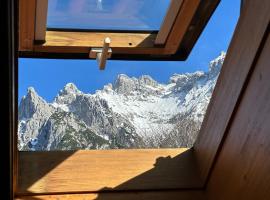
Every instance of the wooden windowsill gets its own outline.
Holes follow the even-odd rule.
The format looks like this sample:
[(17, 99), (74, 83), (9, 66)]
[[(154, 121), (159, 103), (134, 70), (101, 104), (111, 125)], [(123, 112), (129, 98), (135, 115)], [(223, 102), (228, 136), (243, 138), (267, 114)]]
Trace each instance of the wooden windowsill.
[(203, 190), (177, 190), (175, 191), (150, 191), (144, 192), (146, 191), (136, 192), (116, 192), (98, 193), (76, 194), (64, 194), (44, 195), (19, 196), (15, 199), (17, 200), (180, 200), (205, 200), (206, 196)]
[(19, 152), (19, 182), (17, 190), (17, 194), (21, 195), (38, 194), (74, 193), (79, 192), (130, 191), (158, 190), (175, 189), (191, 189), (201, 188), (203, 184), (199, 177), (197, 168), (193, 154), (193, 149), (179, 148), (181, 149), (152, 149), (130, 150), (93, 150), (38, 152)]

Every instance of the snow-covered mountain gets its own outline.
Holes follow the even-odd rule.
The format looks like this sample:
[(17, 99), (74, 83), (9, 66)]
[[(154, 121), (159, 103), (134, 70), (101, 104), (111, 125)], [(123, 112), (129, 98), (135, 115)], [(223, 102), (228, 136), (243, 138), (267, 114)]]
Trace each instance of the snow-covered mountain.
[(19, 107), (19, 121), (18, 132), (19, 140), (18, 145), (20, 150), (56, 150), (89, 149), (130, 148), (150, 148), (173, 147), (188, 147), (192, 146), (195, 140), (201, 124), (215, 85), (219, 72), (224, 60), (225, 54), (223, 51), (220, 56), (209, 63), (209, 72), (200, 72), (180, 74), (174, 74), (169, 80), (167, 84), (163, 84), (159, 83), (146, 74), (138, 78), (130, 77), (124, 74), (119, 74), (115, 82), (104, 86), (103, 90), (99, 90), (94, 94), (86, 94), (82, 92), (72, 83), (68, 83), (58, 94), (52, 103), (48, 103), (38, 95), (32, 87), (28, 88), (27, 95), (22, 98)]

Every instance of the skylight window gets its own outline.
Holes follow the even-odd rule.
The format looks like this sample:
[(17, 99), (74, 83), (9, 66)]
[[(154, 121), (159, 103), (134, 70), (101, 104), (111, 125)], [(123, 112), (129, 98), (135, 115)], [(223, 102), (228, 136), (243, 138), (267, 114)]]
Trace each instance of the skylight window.
[[(225, 57), (225, 53), (231, 38), (238, 16), (239, 8), (227, 9), (232, 4), (224, 2), (219, 6), (186, 62), (164, 62), (126, 61), (108, 60), (108, 65), (104, 71), (100, 71), (93, 60), (51, 59), (21, 59), (19, 65), (19, 103), (18, 146), (19, 150), (30, 150), (34, 151), (45, 150), (106, 149), (174, 148), (183, 147), (192, 147), (200, 130), (203, 119)], [(126, 30), (130, 28), (138, 30), (157, 30), (162, 20), (162, 12), (165, 16), (169, 1), (148, 0), (144, 1), (115, 0), (109, 1), (75, 1), (49, 0), (48, 27), (52, 27), (72, 29), (109, 29)], [(48, 46), (50, 51), (66, 49), (60, 41), (59, 46)], [(229, 24), (226, 16), (219, 14), (225, 10), (234, 17)], [(59, 37), (52, 37), (51, 32), (47, 38), (50, 43), (59, 42)], [(66, 43), (77, 50), (78, 46), (72, 43), (71, 39), (66, 37)], [(112, 46), (113, 54), (120, 48)], [(118, 36), (118, 40), (122, 42), (126, 39)], [(89, 54), (90, 47), (83, 48)], [(65, 34), (75, 36), (72, 31)], [(83, 33), (77, 33), (81, 40)], [(38, 47), (43, 51), (46, 45)], [(130, 12), (127, 12), (129, 6), (133, 7)], [(58, 35), (65, 38), (62, 31)], [(91, 41), (97, 39), (95, 34)], [(126, 23), (118, 23), (120, 19)], [(138, 22), (139, 26), (131, 25)], [(109, 33), (103, 32), (104, 36)]]
[(168, 8), (170, 4), (170, 0), (95, 0), (80, 1), (76, 0), (49, 0), (48, 9), (47, 28), (66, 29), (82, 29), (105, 30), (135, 30), (158, 31), (166, 14)]

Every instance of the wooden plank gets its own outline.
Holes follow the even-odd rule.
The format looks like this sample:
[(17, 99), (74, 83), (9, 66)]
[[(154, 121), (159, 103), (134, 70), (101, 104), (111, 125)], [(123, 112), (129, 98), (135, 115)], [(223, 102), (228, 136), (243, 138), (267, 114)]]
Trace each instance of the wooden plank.
[(47, 20), (48, 4), (48, 0), (36, 0), (36, 12), (35, 29), (35, 40), (38, 41), (45, 41), (46, 32), (47, 26)]
[(264, 0), (260, 2), (250, 0), (246, 2), (231, 43), (219, 77), (206, 113), (206, 115), (196, 142), (194, 146), (196, 159), (199, 165), (202, 179), (206, 180), (225, 132), (228, 124), (233, 113), (239, 97), (248, 75), (265, 31), (269, 23), (270, 15), (270, 1)]
[(149, 48), (154, 47), (154, 42), (156, 37), (156, 33), (116, 33), (94, 32), (74, 32), (54, 31), (47, 31), (46, 36), (46, 43), (41, 46), (55, 46), (81, 47), (102, 47), (104, 39), (108, 36), (111, 40), (111, 47), (127, 47), (132, 48), (136, 47), (141, 48)]
[(42, 194), (46, 193), (67, 192), (91, 192), (112, 190), (116, 191), (131, 190), (145, 190), (189, 188), (200, 188), (202, 184), (199, 178), (193, 156), (193, 151), (188, 149), (142, 149), (138, 150), (99, 150), (68, 152), (20, 152), (19, 157), (19, 186), (17, 192), (19, 194), (38, 193)]
[[(91, 47), (73, 46), (69, 47), (63, 46), (51, 46), (35, 45), (34, 48), (34, 53), (56, 53), (54, 54), (61, 53), (73, 53), (84, 54), (88, 55), (91, 48), (95, 48), (96, 47)], [(113, 53), (112, 56), (113, 56), (116, 54), (137, 54), (146, 55), (144, 54), (153, 55), (160, 55), (165, 54), (163, 48), (154, 48), (156, 47), (148, 48), (141, 48), (119, 47), (113, 47), (111, 48)]]
[(198, 8), (200, 3), (200, 0), (186, 0), (188, 1), (184, 1), (180, 11), (177, 17), (171, 32), (166, 43), (165, 48), (171, 54), (175, 54), (179, 47), (180, 43), (181, 43), (184, 36), (188, 29), (192, 19)]
[[(244, 94), (241, 102), (219, 156), (210, 179), (208, 187), (208, 192), (209, 200), (226, 200), (230, 199), (247, 200), (252, 200), (256, 199), (265, 200), (270, 200), (270, 175), (269, 171), (270, 167), (270, 97), (270, 62), (269, 58), (270, 52), (270, 35), (268, 30), (268, 38), (263, 49)], [(263, 4), (265, 7), (267, 4)], [(262, 2), (257, 2), (258, 4)]]
[(204, 0), (202, 1), (201, 1), (196, 12), (191, 21), (189, 27), (185, 33), (180, 44), (176, 53), (182, 55), (182, 57), (186, 59), (192, 50), (195, 44), (205, 27), (207, 23), (211, 17), (216, 8), (220, 2), (220, 0)]
[(172, 0), (168, 9), (166, 16), (165, 16), (158, 34), (154, 44), (161, 45), (165, 44), (166, 41), (169, 34), (170, 33), (173, 26), (176, 18), (181, 8), (181, 6), (183, 2), (183, 0)]
[(35, 28), (35, 20), (36, 0), (19, 0), (19, 51), (32, 51), (33, 49), (34, 40)]
[(199, 190), (192, 190), (188, 191), (182, 190), (184, 191), (161, 191), (139, 192), (126, 192), (110, 193), (106, 193), (78, 194), (73, 194), (51, 195), (45, 195), (31, 196), (27, 196), (17, 197), (16, 200), (128, 200), (182, 200), (203, 200), (205, 199), (205, 195), (203, 191)]
[(34, 51), (37, 52), (65, 53), (89, 53), (91, 48), (102, 47), (103, 45), (104, 38), (108, 37), (111, 39), (111, 43), (110, 47), (112, 48), (114, 54), (165, 54), (164, 49), (162, 48), (155, 47), (154, 42), (157, 34), (153, 33), (116, 33), (94, 32), (75, 32), (53, 31), (46, 31), (46, 43), (40, 45), (36, 44), (34, 47)]

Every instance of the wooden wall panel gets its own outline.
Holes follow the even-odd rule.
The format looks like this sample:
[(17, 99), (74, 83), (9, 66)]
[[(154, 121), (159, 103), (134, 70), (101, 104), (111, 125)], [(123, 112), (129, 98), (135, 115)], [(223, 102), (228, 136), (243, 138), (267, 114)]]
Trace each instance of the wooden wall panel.
[(254, 72), (252, 74), (230, 129), (211, 176), (207, 189), (209, 200), (226, 200), (230, 199), (245, 200), (270, 200), (270, 61), (269, 57), (270, 53), (270, 41), (269, 28), (268, 30), (268, 38), (261, 54), (256, 64)]
[(270, 1), (268, 0), (255, 1), (251, 0), (246, 0), (244, 6), (225, 60), (218, 80), (209, 105), (206, 114), (200, 133), (194, 147), (196, 156), (200, 169), (202, 179), (206, 180), (215, 158), (227, 127), (233, 114), (239, 98), (244, 86), (259, 47), (270, 20)]

